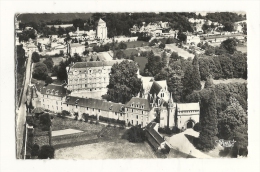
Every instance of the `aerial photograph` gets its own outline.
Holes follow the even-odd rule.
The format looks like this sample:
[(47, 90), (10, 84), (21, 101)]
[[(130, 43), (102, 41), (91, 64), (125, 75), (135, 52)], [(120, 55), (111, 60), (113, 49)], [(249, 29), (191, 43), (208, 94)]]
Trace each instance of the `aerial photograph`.
[(212, 12), (156, 12), (142, 13), (132, 12), (110, 13), (16, 13), (13, 18), (14, 27), (15, 103), (15, 121), (16, 159), (56, 159), (79, 160), (106, 159), (146, 159), (201, 158), (207, 159), (222, 158), (248, 158), (248, 113), (247, 62), (247, 17), (246, 12), (229, 11), (225, 12)]

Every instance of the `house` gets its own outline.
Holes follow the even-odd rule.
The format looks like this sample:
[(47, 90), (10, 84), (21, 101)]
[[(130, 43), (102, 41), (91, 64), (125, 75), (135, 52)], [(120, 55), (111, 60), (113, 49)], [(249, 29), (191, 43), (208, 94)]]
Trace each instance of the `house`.
[(199, 42), (200, 44), (200, 37), (195, 35), (187, 35), (186, 44), (190, 44), (197, 45)]
[(158, 132), (158, 124), (154, 122), (152, 122), (148, 124), (145, 128), (145, 135), (147, 139), (147, 140), (151, 146), (152, 146), (154, 150), (159, 150), (164, 149), (166, 145), (166, 141), (165, 140)]
[(125, 120), (126, 124), (136, 125), (140, 125), (143, 127), (144, 127), (150, 122), (155, 119), (156, 116), (155, 116), (153, 108), (150, 103), (148, 99), (145, 98), (133, 97), (130, 101), (125, 104), (125, 114), (126, 112)]
[(165, 100), (163, 101), (167, 101), (169, 99), (170, 93), (169, 93), (167, 84), (166, 80), (161, 80), (163, 81), (154, 81), (149, 92), (149, 95), (154, 97), (158, 97), (159, 98), (158, 101)]
[(35, 86), (35, 90), (38, 97), (38, 98), (34, 100), (34, 104), (38, 104), (42, 107), (51, 111), (56, 112), (60, 112), (65, 109), (63, 109), (63, 104), (65, 97), (69, 92), (65, 87), (64, 85), (60, 85), (50, 84), (46, 86), (44, 84), (40, 83), (37, 83), (33, 86)]
[(47, 25), (48, 28), (52, 28), (53, 27), (57, 29), (60, 27), (63, 28), (73, 27), (73, 24), (61, 24), (57, 25)]

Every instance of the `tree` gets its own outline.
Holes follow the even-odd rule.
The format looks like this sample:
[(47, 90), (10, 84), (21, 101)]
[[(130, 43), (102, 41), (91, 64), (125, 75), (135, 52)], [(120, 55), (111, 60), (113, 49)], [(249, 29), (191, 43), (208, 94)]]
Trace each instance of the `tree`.
[(219, 138), (228, 139), (230, 139), (235, 136), (233, 135), (240, 130), (238, 129), (242, 126), (245, 126), (247, 123), (247, 115), (244, 110), (236, 99), (235, 97), (231, 96), (229, 100), (229, 104), (230, 104), (226, 109), (226, 110), (222, 112), (219, 116), (218, 123), (218, 134)]
[(126, 49), (127, 48), (127, 44), (126, 44), (122, 42), (120, 42), (118, 46), (119, 49)]
[(54, 158), (55, 150), (52, 146), (48, 145), (43, 145), (40, 150), (40, 152), (38, 158), (39, 159), (49, 159), (47, 158), (52, 159)]
[(165, 45), (166, 44), (171, 44), (175, 42), (174, 39), (175, 38), (167, 38)]
[(97, 56), (96, 61), (100, 61), (99, 56)]
[(159, 46), (160, 49), (164, 49), (165, 48), (165, 44), (163, 43), (162, 42)]
[(139, 126), (132, 126), (131, 128), (126, 131), (125, 136), (126, 134), (126, 139), (130, 142), (137, 143), (146, 141), (145, 140), (145, 133), (143, 129)]
[(53, 68), (54, 63), (51, 57), (46, 57), (46, 58), (43, 62), (47, 67), (49, 72), (50, 72), (54, 69)]
[(77, 19), (75, 19), (72, 21), (74, 28), (78, 29), (76, 28), (80, 27), (78, 28), (83, 30), (84, 29), (84, 25), (85, 21), (79, 18)]
[(216, 98), (215, 91), (212, 89), (204, 89), (204, 90), (200, 92), (200, 101), (201, 99), (200, 106), (200, 117), (201, 131), (198, 139), (196, 143), (196, 147), (201, 150), (206, 151), (212, 150), (214, 148), (215, 144), (216, 136), (218, 131), (217, 124), (217, 119), (216, 102)]
[(47, 72), (48, 72), (47, 66), (43, 63), (39, 62), (34, 65), (34, 69), (32, 74), (33, 78), (41, 80), (45, 80), (48, 74)]
[(57, 78), (61, 81), (65, 80), (66, 82), (67, 80), (67, 73), (66, 68), (69, 63), (67, 62), (61, 61), (58, 68)]
[(193, 60), (192, 65), (188, 66), (186, 69), (183, 80), (183, 92), (184, 98), (188, 95), (192, 93), (195, 90), (200, 90), (201, 88), (201, 82), (199, 70), (198, 59), (196, 55), (195, 55)]
[(180, 59), (180, 58), (177, 52), (172, 52), (171, 56), (169, 57), (172, 59), (176, 61)]
[(37, 52), (33, 52), (32, 55), (32, 60), (35, 64), (36, 63), (40, 61), (40, 56)]
[(183, 34), (185, 33), (179, 32), (178, 35), (178, 39), (182, 42), (186, 42), (187, 38), (187, 35)]
[(132, 97), (137, 96), (141, 89), (141, 81), (142, 80), (137, 77), (137, 71), (138, 69), (134, 62), (130, 62), (126, 60), (122, 61), (124, 62), (114, 64), (111, 69), (110, 76), (109, 85), (107, 86), (108, 90), (107, 93), (109, 101), (110, 100), (114, 102), (118, 102), (125, 103), (129, 101)]
[(161, 57), (159, 56), (154, 56), (154, 54), (152, 50), (148, 55), (148, 61), (145, 67), (145, 70), (146, 68), (149, 72), (150, 74), (151, 72), (152, 76), (154, 76), (160, 72), (163, 67), (164, 69), (165, 65), (161, 59)]
[(40, 149), (39, 145), (35, 143), (32, 147), (31, 156), (38, 156), (39, 155), (39, 151)]
[(238, 40), (234, 38), (230, 38), (226, 40), (221, 43), (220, 47), (225, 49), (226, 50), (231, 54), (233, 54), (236, 50), (236, 48)]
[(117, 50), (114, 56), (114, 59), (125, 59), (126, 57), (125, 53), (121, 50), (118, 51)]
[(223, 31), (227, 31), (230, 32), (234, 31), (234, 26), (232, 22), (225, 22), (224, 24)]
[(204, 33), (208, 30), (210, 26), (206, 24), (203, 24), (202, 27), (202, 31), (203, 29)]
[(209, 88), (214, 86), (213, 79), (211, 75), (210, 74), (207, 78), (206, 82), (205, 83), (204, 88)]
[(52, 76), (57, 76), (59, 70), (59, 66), (57, 65), (56, 64), (53, 68)]
[(45, 82), (47, 85), (53, 83), (53, 79), (49, 76), (47, 76)]

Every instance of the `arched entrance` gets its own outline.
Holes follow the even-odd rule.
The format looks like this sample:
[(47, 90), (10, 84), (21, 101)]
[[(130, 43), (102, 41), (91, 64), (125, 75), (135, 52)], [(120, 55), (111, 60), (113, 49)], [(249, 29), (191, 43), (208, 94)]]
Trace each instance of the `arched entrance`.
[(189, 128), (193, 128), (193, 121), (191, 120), (190, 119), (187, 123), (187, 130)]

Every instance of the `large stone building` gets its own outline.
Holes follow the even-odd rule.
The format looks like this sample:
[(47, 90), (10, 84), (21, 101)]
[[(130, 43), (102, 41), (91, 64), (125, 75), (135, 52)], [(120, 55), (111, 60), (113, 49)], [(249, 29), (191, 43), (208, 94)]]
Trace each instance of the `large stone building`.
[(100, 18), (99, 22), (98, 20), (97, 33), (97, 38), (101, 39), (104, 40), (102, 39), (107, 39), (107, 30), (106, 23)]
[(92, 92), (99, 91), (106, 91), (107, 88), (106, 88), (109, 83), (109, 74), (113, 65), (113, 64), (122, 62), (124, 60), (113, 60), (109, 61), (96, 61), (82, 62), (78, 62), (74, 64), (70, 67), (67, 67), (68, 83), (68, 90), (75, 92), (84, 91)]

